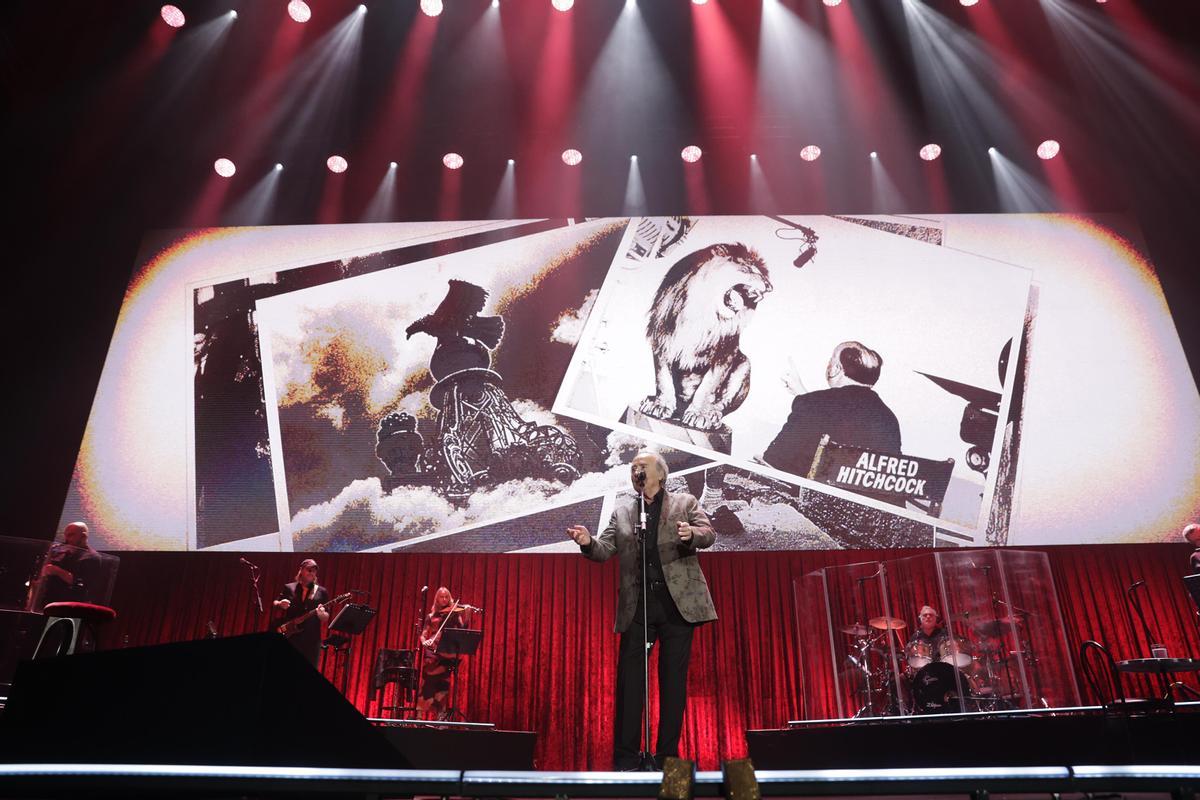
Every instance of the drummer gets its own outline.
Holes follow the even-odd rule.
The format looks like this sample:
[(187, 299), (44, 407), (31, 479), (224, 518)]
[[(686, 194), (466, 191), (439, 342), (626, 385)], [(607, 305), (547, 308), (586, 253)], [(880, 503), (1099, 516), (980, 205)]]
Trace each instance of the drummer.
[(941, 623), (939, 612), (929, 605), (924, 605), (918, 613), (918, 627), (909, 640), (911, 647), (913, 642), (926, 645), (931, 659), (935, 661), (939, 659), (939, 654), (943, 648), (943, 644), (950, 638), (945, 628)]

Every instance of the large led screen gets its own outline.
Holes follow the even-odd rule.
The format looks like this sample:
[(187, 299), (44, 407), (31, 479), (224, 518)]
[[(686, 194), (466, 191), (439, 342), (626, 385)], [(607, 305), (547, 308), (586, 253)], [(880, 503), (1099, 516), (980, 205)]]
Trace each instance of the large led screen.
[(626, 463), (643, 446), (662, 452), (670, 467), (669, 487), (696, 494), (715, 524), (718, 550), (777, 550), (1162, 541), (1200, 512), (1200, 402), (1160, 288), (1133, 226), (1120, 218), (1055, 215), (953, 215), (923, 218), (864, 216), (665, 217), (207, 229), (149, 235), (117, 323), (63, 512), (63, 520), (86, 519), (101, 549), (514, 552), (571, 550), (566, 525), (603, 526), (618, 494), (629, 490)]

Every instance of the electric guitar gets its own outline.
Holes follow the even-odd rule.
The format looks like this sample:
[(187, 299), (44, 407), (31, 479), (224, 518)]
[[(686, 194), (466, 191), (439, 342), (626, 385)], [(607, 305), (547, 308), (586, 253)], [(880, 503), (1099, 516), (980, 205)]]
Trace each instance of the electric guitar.
[(287, 621), (278, 626), (276, 630), (284, 636), (289, 638), (297, 633), (301, 627), (311, 618), (316, 616), (318, 610), (348, 600), (353, 594), (348, 592), (339, 595), (331, 600), (321, 604), (300, 616)]

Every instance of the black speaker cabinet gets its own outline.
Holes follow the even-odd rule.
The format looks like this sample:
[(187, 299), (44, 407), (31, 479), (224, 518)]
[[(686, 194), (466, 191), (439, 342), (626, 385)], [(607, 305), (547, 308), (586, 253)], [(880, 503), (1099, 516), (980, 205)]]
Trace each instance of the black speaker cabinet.
[(7, 761), (210, 764), (387, 768), (406, 768), (409, 762), (319, 673), (283, 637), (272, 633), (82, 654), (20, 663), (0, 726), (0, 757)]

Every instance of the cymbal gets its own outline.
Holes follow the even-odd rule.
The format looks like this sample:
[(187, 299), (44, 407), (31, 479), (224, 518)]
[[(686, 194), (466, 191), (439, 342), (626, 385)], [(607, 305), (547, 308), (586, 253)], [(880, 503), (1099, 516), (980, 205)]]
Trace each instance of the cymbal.
[(870, 626), (879, 630), (899, 630), (907, 627), (906, 622), (900, 618), (882, 616), (869, 619)]
[(871, 628), (858, 624), (844, 625), (840, 629), (841, 632), (854, 636), (865, 636), (871, 633)]

